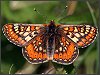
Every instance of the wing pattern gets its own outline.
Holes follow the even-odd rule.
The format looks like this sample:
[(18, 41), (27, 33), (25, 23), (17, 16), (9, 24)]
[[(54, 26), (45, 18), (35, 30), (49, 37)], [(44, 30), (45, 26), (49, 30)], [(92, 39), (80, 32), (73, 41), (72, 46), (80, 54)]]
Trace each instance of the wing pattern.
[(82, 47), (82, 48), (86, 47), (91, 44), (94, 40), (97, 34), (97, 28), (87, 25), (62, 25), (60, 30), (59, 31), (67, 35), (65, 36), (70, 39), (75, 43), (79, 46), (77, 47)]
[[(56, 43), (56, 48), (54, 52), (53, 61), (54, 62), (66, 65), (73, 63), (76, 58), (78, 57), (79, 53), (79, 51), (77, 47), (74, 42), (73, 42), (69, 39), (63, 36), (61, 38), (60, 36), (58, 40), (56, 37), (56, 41), (57, 45)], [(60, 41), (59, 42), (59, 40), (60, 40)]]
[(41, 24), (40, 25), (36, 24), (35, 25), (31, 24), (6, 24), (5, 26), (4, 24), (3, 31), (8, 40), (18, 46), (25, 46), (23, 45), (28, 44), (26, 43), (33, 39), (36, 35), (38, 35), (39, 32), (40, 34), (41, 29), (39, 28), (44, 26)]
[(46, 38), (45, 37), (45, 36), (41, 34), (42, 35), (40, 35), (36, 37), (35, 37), (33, 41), (31, 41), (31, 43), (25, 46), (22, 51), (23, 55), (30, 63), (34, 64), (43, 63), (48, 61), (47, 58), (48, 60), (47, 56), (46, 43), (44, 42), (48, 39)]
[[(25, 59), (29, 62), (33, 64), (35, 64), (47, 62), (50, 60), (57, 63), (67, 65), (73, 63), (76, 58), (77, 58), (79, 54), (79, 50), (78, 49), (79, 47), (83, 48), (89, 45), (93, 42), (97, 35), (98, 29), (89, 25), (60, 25), (56, 26), (52, 21), (50, 24), (16, 24), (7, 24), (3, 26), (3, 30), (4, 34), (10, 42), (11, 42), (18, 46), (22, 47), (22, 52)], [(54, 27), (56, 28), (53, 28)]]

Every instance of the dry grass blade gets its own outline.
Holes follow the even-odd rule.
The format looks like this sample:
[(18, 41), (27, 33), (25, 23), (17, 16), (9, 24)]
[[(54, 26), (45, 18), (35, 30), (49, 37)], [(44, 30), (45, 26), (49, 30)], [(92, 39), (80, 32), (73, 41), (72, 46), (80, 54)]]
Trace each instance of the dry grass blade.
[(11, 71), (14, 64), (12, 64), (9, 70), (9, 74), (11, 74)]
[(77, 3), (77, 1), (68, 1), (68, 5), (66, 6), (68, 6), (67, 11), (67, 16), (70, 15), (72, 15), (74, 13)]
[(22, 68), (15, 73), (16, 74), (30, 74), (34, 73), (39, 66), (40, 65), (34, 65), (27, 62), (26, 62)]
[(44, 71), (42, 74), (55, 74), (56, 70), (54, 66), (51, 61), (49, 61), (48, 66)]

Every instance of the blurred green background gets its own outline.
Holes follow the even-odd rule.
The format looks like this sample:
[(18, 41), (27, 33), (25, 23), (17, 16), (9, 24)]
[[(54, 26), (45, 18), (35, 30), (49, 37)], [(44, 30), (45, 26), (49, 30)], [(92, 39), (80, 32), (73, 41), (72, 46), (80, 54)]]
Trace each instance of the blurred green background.
[[(32, 23), (36, 24), (42, 23), (46, 23), (45, 18), (47, 21), (48, 24), (50, 22), (48, 21), (55, 19), (56, 24), (57, 23), (72, 24), (91, 24), (91, 26), (98, 26), (99, 10), (98, 6), (98, 2), (97, 0), (87, 1), (89, 2), (83, 1), (67, 1), (61, 0), (63, 1), (1, 1), (1, 18), (2, 16), (1, 23), (1, 28), (4, 24), (11, 23)], [(4, 37), (2, 30), (1, 33), (1, 73), (4, 74), (8, 74), (10, 71), (11, 68), (11, 74), (18, 73), (33, 73), (40, 74), (45, 72), (50, 64), (46, 63), (38, 65), (32, 65), (28, 63), (27, 62), (23, 56), (21, 50), (22, 48), (15, 45), (9, 42), (5, 36)], [(99, 69), (98, 63), (99, 65), (99, 56), (98, 41), (98, 37), (94, 42), (94, 43), (87, 47), (82, 49), (83, 48), (79, 48), (79, 52), (80, 52), (78, 59), (73, 63), (73, 67), (70, 69), (71, 65), (67, 66), (64, 65), (63, 68), (63, 72), (61, 69), (61, 73), (59, 70), (57, 72), (54, 68), (52, 71), (54, 70), (55, 71), (50, 73), (52, 74), (53, 73), (59, 74), (59, 73), (63, 74), (68, 73), (73, 74), (77, 73), (78, 74), (96, 74), (99, 72), (98, 67)], [(40, 15), (34, 11), (34, 7), (38, 12), (39, 10)], [(55, 67), (59, 69), (59, 64), (58, 63)], [(66, 10), (65, 7), (65, 6), (68, 6)], [(58, 15), (62, 14), (61, 15), (61, 16)], [(44, 16), (41, 16), (42, 14)]]

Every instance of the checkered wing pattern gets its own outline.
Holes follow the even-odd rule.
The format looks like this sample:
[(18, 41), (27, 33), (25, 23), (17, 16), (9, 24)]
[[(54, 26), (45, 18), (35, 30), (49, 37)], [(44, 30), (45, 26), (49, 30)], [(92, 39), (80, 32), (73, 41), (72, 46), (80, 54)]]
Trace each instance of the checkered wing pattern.
[(35, 37), (38, 35), (40, 35), (38, 34), (42, 32), (41, 28), (43, 28), (43, 25), (42, 24), (38, 25), (40, 24), (6, 24), (5, 26), (4, 24), (3, 31), (8, 40), (18, 46), (24, 46), (29, 42)]
[(59, 31), (60, 32), (65, 34), (66, 36), (66, 38), (68, 38), (74, 42), (77, 46), (83, 48), (89, 45), (93, 42), (96, 37), (97, 33), (97, 28), (93, 27), (89, 25), (61, 25)]
[[(33, 64), (43, 63), (48, 61), (51, 60), (54, 62), (61, 64), (67, 65), (73, 63), (76, 58), (78, 57), (79, 53), (78, 47), (82, 47), (81, 48), (85, 47), (89, 45), (93, 42), (96, 37), (97, 33), (97, 28), (87, 25), (55, 25), (52, 21), (49, 26), (49, 24), (17, 24), (8, 24), (4, 25), (3, 30), (4, 33), (8, 40), (18, 46), (23, 47), (22, 50), (23, 55), (26, 59), (29, 62)], [(53, 29), (52, 25), (53, 26), (54, 24), (54, 29)], [(51, 29), (50, 30), (50, 31), (47, 30)], [(48, 47), (50, 46), (51, 48)], [(52, 57), (49, 56), (51, 55)], [(48, 41), (49, 39), (49, 43)]]
[(73, 63), (76, 58), (78, 57), (79, 53), (78, 47), (81, 47), (82, 48), (87, 46), (93, 42), (97, 34), (97, 28), (87, 25), (58, 25), (57, 32), (59, 35), (60, 36), (56, 36), (56, 42), (55, 40), (56, 46), (54, 47), (56, 47), (54, 52), (53, 61), (54, 62), (66, 65)]
[(4, 33), (8, 40), (18, 46), (22, 46), (23, 47), (22, 50), (23, 55), (28, 61), (29, 62), (33, 64), (43, 63), (48, 61), (47, 58), (46, 47), (45, 47), (46, 45), (45, 40), (46, 42), (46, 38), (44, 37), (46, 32), (45, 29), (45, 25), (41, 24), (7, 24), (5, 25), (4, 25), (3, 29)]
[(79, 53), (79, 51), (77, 47), (74, 42), (73, 42), (68, 38), (64, 37), (66, 36), (60, 36), (62, 37), (57, 37), (55, 43), (56, 41), (56, 46), (55, 44), (56, 47), (54, 52), (53, 61), (54, 62), (61, 64), (67, 65), (73, 63), (76, 58), (78, 57)]
[(28, 61), (29, 62), (33, 64), (37, 64), (47, 62), (48, 61), (47, 58), (47, 54), (46, 45), (47, 37), (46, 39), (45, 34), (41, 34), (37, 36), (33, 39), (34, 40), (30, 42), (32, 43), (30, 43), (23, 48), (22, 51), (23, 55)]

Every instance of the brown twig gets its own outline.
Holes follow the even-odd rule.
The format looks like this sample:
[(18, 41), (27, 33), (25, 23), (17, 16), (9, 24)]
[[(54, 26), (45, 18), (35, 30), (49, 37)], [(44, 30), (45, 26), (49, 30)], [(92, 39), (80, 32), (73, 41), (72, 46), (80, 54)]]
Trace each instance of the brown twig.
[(34, 64), (36, 65), (32, 64), (31, 64), (27, 62), (26, 62), (22, 68), (15, 73), (16, 74), (30, 74), (34, 73), (39, 66), (39, 65)]
[(57, 71), (56, 70), (53, 65), (51, 61), (48, 63), (48, 66), (44, 71), (42, 74), (53, 74)]
[(68, 1), (67, 10), (67, 16), (70, 15), (72, 15), (74, 13), (77, 3), (77, 1)]
[(41, 74), (54, 74), (55, 73), (55, 69), (56, 68), (53, 67), (49, 68), (49, 69), (45, 71), (46, 72)]
[[(63, 17), (64, 18), (60, 18), (59, 23), (62, 23), (60, 21), (64, 19), (65, 18), (67, 18), (65, 17), (71, 15), (75, 12), (75, 11), (77, 4), (78, 1), (67, 1), (67, 10), (66, 8), (67, 12), (65, 15), (67, 16)], [(64, 23), (63, 22), (63, 24), (64, 24)]]

